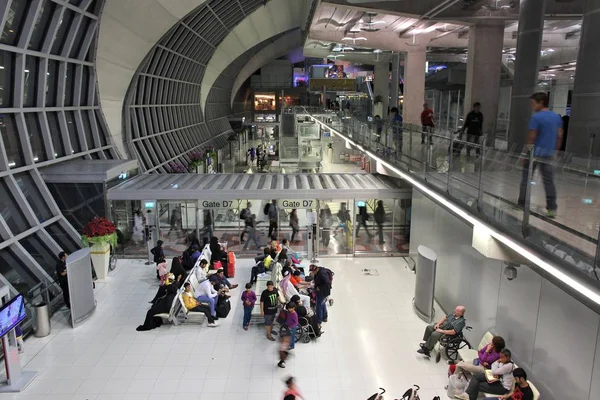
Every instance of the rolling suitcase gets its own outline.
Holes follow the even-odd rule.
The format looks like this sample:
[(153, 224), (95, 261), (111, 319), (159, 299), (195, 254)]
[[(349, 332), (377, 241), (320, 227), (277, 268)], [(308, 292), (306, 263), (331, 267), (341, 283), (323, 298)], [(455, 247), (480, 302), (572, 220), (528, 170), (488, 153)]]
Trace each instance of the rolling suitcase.
[(235, 275), (235, 266), (236, 258), (234, 252), (233, 253), (232, 251), (227, 253), (227, 278), (233, 278)]

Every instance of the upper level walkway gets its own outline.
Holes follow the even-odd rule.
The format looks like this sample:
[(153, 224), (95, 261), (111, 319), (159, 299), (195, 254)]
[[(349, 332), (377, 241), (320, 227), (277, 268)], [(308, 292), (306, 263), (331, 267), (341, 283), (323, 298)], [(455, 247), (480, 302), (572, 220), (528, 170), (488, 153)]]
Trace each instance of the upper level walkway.
[[(476, 221), (483, 223), (515, 243), (521, 244), (520, 253), (532, 250), (539, 255), (532, 264), (540, 265), (541, 257), (550, 263), (542, 262), (556, 279), (572, 283), (571, 287), (582, 289), (578, 283), (586, 282), (588, 297), (600, 304), (598, 233), (600, 218), (600, 160), (561, 153), (552, 161), (534, 160), (539, 164), (550, 163), (554, 169), (557, 192), (558, 212), (555, 218), (546, 217), (546, 200), (542, 178), (531, 171), (524, 208), (517, 205), (524, 166), (531, 156), (515, 149), (503, 151), (488, 147), (484, 144), (469, 144), (455, 135), (441, 132), (423, 134), (420, 126), (403, 125), (401, 142), (394, 138), (395, 127), (383, 124), (379, 135), (376, 123), (367, 123), (319, 109), (297, 108), (295, 113), (309, 116), (355, 149), (364, 152), (372, 161), (372, 171), (377, 165), (377, 171), (401, 177), (436, 195), (437, 200), (442, 200), (468, 214), (471, 222)], [(450, 152), (453, 147), (458, 151)]]

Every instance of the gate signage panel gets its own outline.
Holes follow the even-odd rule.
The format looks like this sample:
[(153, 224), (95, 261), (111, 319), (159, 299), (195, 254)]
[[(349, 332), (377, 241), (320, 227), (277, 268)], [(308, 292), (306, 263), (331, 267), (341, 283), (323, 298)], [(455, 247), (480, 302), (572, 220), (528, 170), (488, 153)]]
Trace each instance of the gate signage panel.
[(316, 204), (317, 204), (316, 200), (281, 200), (280, 203), (282, 208), (287, 209), (316, 209)]
[(199, 208), (204, 209), (237, 209), (239, 205), (239, 200), (199, 200)]

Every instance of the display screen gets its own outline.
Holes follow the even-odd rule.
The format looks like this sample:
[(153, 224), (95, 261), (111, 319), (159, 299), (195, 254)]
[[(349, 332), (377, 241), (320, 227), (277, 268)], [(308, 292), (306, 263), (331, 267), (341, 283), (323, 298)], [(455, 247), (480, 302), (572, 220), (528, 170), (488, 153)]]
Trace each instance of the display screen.
[(362, 201), (358, 201), (357, 203), (357, 207), (366, 207), (366, 202)]
[(26, 317), (24, 302), (22, 295), (18, 295), (6, 304), (0, 309), (0, 337), (5, 335), (18, 324)]

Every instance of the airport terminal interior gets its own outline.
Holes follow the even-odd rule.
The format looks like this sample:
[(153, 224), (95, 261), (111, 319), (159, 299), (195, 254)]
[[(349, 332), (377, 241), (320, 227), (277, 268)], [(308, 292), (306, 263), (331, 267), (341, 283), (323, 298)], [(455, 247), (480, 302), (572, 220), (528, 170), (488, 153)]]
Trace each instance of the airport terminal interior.
[(600, 0), (0, 0), (0, 335), (1, 341), (0, 400), (300, 399), (313, 400), (453, 399), (600, 400), (600, 83)]

